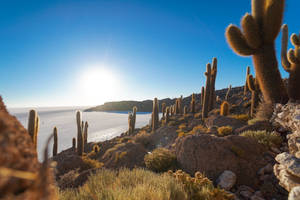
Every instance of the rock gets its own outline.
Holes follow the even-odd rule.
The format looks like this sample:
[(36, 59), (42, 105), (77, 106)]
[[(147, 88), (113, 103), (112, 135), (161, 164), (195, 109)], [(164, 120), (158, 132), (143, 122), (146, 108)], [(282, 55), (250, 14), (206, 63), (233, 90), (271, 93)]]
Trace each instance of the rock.
[(262, 168), (258, 171), (258, 175), (264, 175), (266, 173), (272, 173), (273, 169), (273, 167), (271, 163), (268, 163), (267, 165)]
[(259, 196), (255, 195), (254, 195), (252, 196), (251, 196), (250, 200), (265, 200), (265, 199)]
[(250, 199), (253, 193), (249, 191), (245, 190), (246, 191), (241, 191), (240, 194), (241, 196), (247, 199)]
[(278, 162), (282, 165), (286, 167), (287, 171), (293, 175), (300, 178), (300, 159), (298, 159), (295, 157), (291, 155), (286, 152), (280, 154), (278, 154), (275, 159)]
[(229, 190), (235, 185), (236, 181), (236, 177), (235, 173), (234, 173), (231, 171), (227, 170), (225, 171), (221, 174), (217, 180), (217, 185), (226, 190)]
[(290, 192), (289, 195), (288, 200), (300, 200), (300, 186), (296, 186), (298, 187), (294, 187)]
[(245, 123), (240, 120), (224, 116), (216, 115), (211, 115), (213, 116), (209, 116), (205, 121), (207, 127), (210, 128), (216, 126), (216, 127), (227, 126), (231, 126), (233, 130), (240, 128), (248, 124)]
[(281, 152), (278, 148), (274, 147), (269, 148), (272, 149), (270, 150), (277, 154), (280, 154)]
[(288, 191), (290, 191), (293, 187), (300, 186), (300, 178), (296, 177), (289, 173), (283, 165), (274, 164), (274, 173), (277, 178), (278, 180), (279, 178), (279, 185), (280, 185)]
[(204, 172), (211, 180), (216, 180), (221, 173), (226, 170), (229, 170), (236, 174), (237, 178), (237, 184), (239, 185), (243, 184), (257, 186), (259, 181), (256, 175), (258, 170), (267, 164), (266, 160), (261, 156), (265, 150), (263, 146), (250, 138), (239, 136), (234, 136), (218, 137), (202, 134), (204, 135), (190, 135), (176, 140), (175, 147), (175, 151), (179, 165), (180, 165), (181, 169), (193, 175), (197, 171)]

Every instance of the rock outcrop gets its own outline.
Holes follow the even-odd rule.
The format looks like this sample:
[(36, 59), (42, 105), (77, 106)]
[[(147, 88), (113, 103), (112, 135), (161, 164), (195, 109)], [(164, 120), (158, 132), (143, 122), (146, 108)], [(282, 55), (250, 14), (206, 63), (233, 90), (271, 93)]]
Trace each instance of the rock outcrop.
[(252, 139), (246, 137), (238, 136), (217, 137), (210, 135), (203, 135), (192, 135), (177, 139), (175, 149), (176, 156), (182, 170), (192, 174), (198, 171), (205, 173), (210, 179), (215, 180), (220, 176), (223, 171), (229, 170), (236, 174), (237, 178), (237, 185), (250, 185), (255, 188), (258, 184), (259, 181), (256, 175), (257, 171), (263, 167), (266, 166), (267, 162), (262, 156), (265, 150), (265, 148)]

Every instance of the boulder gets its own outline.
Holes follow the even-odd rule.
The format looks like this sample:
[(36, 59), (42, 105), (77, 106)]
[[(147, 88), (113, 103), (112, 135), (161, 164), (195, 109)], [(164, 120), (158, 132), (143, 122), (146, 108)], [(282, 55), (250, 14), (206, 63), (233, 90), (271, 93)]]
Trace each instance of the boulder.
[(205, 123), (208, 128), (215, 127), (227, 126), (231, 126), (233, 130), (240, 128), (248, 124), (245, 123), (240, 120), (224, 116), (216, 115), (211, 115), (213, 116), (209, 116), (206, 120)]
[(222, 188), (226, 190), (229, 190), (235, 185), (236, 181), (236, 177), (235, 173), (231, 172), (233, 171), (225, 170), (219, 177), (217, 180), (217, 185)]
[(181, 168), (188, 173), (193, 174), (197, 171), (205, 173), (211, 180), (216, 180), (221, 173), (226, 170), (229, 170), (235, 173), (237, 177), (237, 185), (246, 185), (257, 186), (259, 180), (255, 173), (267, 164), (267, 162), (262, 156), (265, 148), (250, 138), (239, 136), (216, 137), (211, 135), (202, 135), (190, 135), (176, 140), (175, 149), (177, 160)]
[(299, 200), (300, 198), (300, 186), (296, 186), (298, 187), (294, 187), (290, 192), (289, 195), (288, 200)]

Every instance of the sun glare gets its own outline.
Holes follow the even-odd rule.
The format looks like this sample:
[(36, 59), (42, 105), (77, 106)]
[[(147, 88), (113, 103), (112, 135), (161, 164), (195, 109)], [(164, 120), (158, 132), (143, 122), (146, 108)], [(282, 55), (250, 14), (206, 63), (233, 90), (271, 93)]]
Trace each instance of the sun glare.
[(114, 74), (110, 71), (106, 69), (100, 68), (102, 69), (96, 68), (92, 69), (90, 69), (84, 72), (81, 76), (80, 86), (83, 97), (88, 103), (97, 104), (105, 102), (103, 101), (111, 100), (113, 99), (116, 92), (118, 88), (117, 85), (117, 80)]

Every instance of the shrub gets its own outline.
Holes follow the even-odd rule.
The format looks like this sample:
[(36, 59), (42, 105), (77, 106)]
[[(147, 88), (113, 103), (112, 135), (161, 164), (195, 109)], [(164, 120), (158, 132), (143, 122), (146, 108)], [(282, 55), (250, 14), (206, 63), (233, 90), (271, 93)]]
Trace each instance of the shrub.
[(241, 121), (246, 122), (249, 120), (249, 116), (246, 114), (240, 114), (238, 115), (230, 115), (231, 118), (237, 119)]
[(259, 118), (254, 118), (248, 121), (248, 125), (253, 125), (259, 122), (262, 122), (267, 120), (257, 119)]
[(232, 132), (232, 127), (230, 126), (223, 126), (221, 127), (220, 127), (216, 130), (218, 131), (218, 135), (222, 136), (226, 136), (231, 134)]
[(89, 166), (91, 168), (101, 168), (104, 164), (101, 162), (100, 162), (97, 160), (92, 159), (86, 156), (82, 156), (81, 158), (83, 162)]
[(280, 135), (274, 132), (270, 133), (264, 130), (262, 131), (246, 131), (239, 135), (247, 137), (249, 137), (254, 139), (259, 143), (264, 145), (269, 148), (273, 146), (280, 146), (281, 142), (282, 144), (282, 139)]
[(202, 125), (198, 125), (194, 127), (193, 128), (191, 132), (190, 130), (190, 134), (195, 134), (199, 132), (201, 133), (205, 133), (209, 130), (207, 128)]
[(209, 179), (199, 172), (195, 172), (195, 177), (192, 178), (189, 174), (186, 173), (181, 170), (177, 170), (174, 174), (172, 171), (168, 171), (168, 175), (169, 174), (174, 177), (176, 181), (184, 185), (184, 189), (187, 194), (188, 199), (199, 200), (233, 200), (234, 196), (231, 194), (222, 189), (216, 188), (214, 188), (213, 183)]
[(153, 152), (146, 155), (145, 156), (144, 158), (145, 164), (147, 168), (156, 172), (164, 172), (171, 168), (175, 166), (176, 162), (176, 157), (170, 150), (163, 148), (158, 148), (153, 151)]
[(152, 135), (148, 133), (144, 130), (142, 131), (141, 131), (133, 138), (136, 143), (139, 143), (145, 145), (143, 146), (147, 146), (152, 143), (151, 142), (150, 136)]
[(123, 169), (116, 171), (101, 169), (96, 173), (90, 176), (85, 184), (81, 187), (77, 189), (68, 189), (60, 192), (60, 198), (58, 199), (65, 200), (91, 200), (89, 199), (114, 200), (138, 200), (142, 199), (146, 200), (165, 200), (169, 199), (176, 200), (188, 200), (187, 195), (182, 184), (178, 182), (172, 177), (167, 174), (158, 174), (142, 169), (133, 169), (132, 171), (127, 169)]

